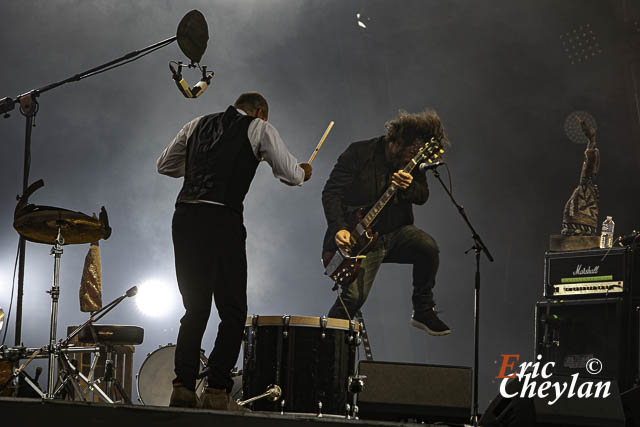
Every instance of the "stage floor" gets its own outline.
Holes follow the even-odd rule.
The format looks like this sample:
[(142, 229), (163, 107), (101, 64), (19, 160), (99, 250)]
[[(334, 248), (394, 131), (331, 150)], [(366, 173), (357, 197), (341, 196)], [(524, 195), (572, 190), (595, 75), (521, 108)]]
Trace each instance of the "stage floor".
[[(220, 427), (293, 427), (299, 426), (312, 427), (343, 427), (347, 426), (362, 427), (388, 427), (415, 426), (415, 423), (401, 423), (347, 419), (340, 417), (328, 415), (320, 417), (310, 415), (288, 414), (283, 415), (264, 412), (240, 413), (221, 411), (130, 405), (108, 405), (97, 403), (66, 401), (44, 401), (40, 399), (18, 398), (0, 398), (0, 412), (2, 423), (35, 426), (46, 421), (47, 425), (71, 427), (77, 426), (106, 427), (142, 426), (165, 427), (211, 426)], [(438, 427), (446, 427), (448, 424), (437, 424)], [(435, 424), (420, 424), (435, 427)]]

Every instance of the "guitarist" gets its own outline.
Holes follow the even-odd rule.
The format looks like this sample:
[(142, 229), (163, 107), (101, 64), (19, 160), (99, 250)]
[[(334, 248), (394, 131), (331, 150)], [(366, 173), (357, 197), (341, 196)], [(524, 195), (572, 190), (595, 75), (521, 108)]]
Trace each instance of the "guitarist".
[(341, 294), (343, 302), (338, 298), (329, 311), (328, 317), (351, 319), (364, 303), (372, 287), (377, 271), (382, 263), (413, 264), (413, 313), (411, 324), (433, 335), (445, 335), (450, 333), (450, 328), (439, 318), (434, 310), (433, 288), (439, 263), (439, 250), (434, 238), (414, 225), (413, 204), (422, 205), (427, 201), (429, 193), (425, 174), (414, 169), (413, 175), (401, 171), (423, 144), (433, 137), (442, 142), (447, 142), (442, 124), (436, 111), (426, 110), (422, 113), (412, 114), (401, 111), (398, 117), (386, 123), (386, 135), (363, 141), (352, 143), (339, 157), (322, 192), (322, 201), (328, 226), (323, 245), (323, 255), (336, 251), (337, 246), (346, 247), (350, 245), (350, 231), (356, 223), (353, 219), (353, 214), (358, 208), (371, 207), (392, 183), (400, 189), (373, 223), (373, 232), (379, 232), (379, 238), (363, 260), (357, 279), (343, 288)]

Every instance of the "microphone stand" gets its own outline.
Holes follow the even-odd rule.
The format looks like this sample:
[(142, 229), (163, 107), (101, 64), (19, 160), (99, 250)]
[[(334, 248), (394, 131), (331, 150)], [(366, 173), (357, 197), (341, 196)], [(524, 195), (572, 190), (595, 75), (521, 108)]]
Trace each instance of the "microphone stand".
[(438, 171), (435, 168), (431, 170), (442, 186), (452, 202), (467, 225), (472, 234), (474, 245), (464, 253), (466, 254), (473, 250), (475, 254), (476, 268), (475, 275), (474, 298), (474, 358), (473, 381), (473, 396), (471, 422), (474, 427), (478, 427), (478, 372), (479, 350), (479, 309), (480, 287), (480, 257), (483, 252), (491, 263), (495, 260), (470, 222), (464, 210), (464, 207), (457, 203), (452, 194), (442, 180)]
[[(38, 97), (42, 94), (70, 82), (76, 82), (124, 64), (137, 59), (142, 55), (164, 47), (176, 40), (179, 36), (173, 36), (142, 49), (133, 51), (113, 60), (62, 80), (27, 92), (14, 98), (8, 97), (0, 99), (0, 112), (5, 119), (10, 117), (9, 112), (15, 108), (15, 104), (20, 104), (20, 112), (26, 117), (23, 183), (22, 196), (18, 196), (18, 200), (22, 199), (26, 205), (28, 196), (27, 191), (28, 185), (31, 159), (31, 139), (32, 129), (35, 125), (35, 117), (39, 109)], [(19, 247), (18, 288), (16, 306), (15, 345), (19, 346), (21, 342), (22, 309), (24, 282), (25, 249), (26, 241), (24, 237), (20, 235)]]

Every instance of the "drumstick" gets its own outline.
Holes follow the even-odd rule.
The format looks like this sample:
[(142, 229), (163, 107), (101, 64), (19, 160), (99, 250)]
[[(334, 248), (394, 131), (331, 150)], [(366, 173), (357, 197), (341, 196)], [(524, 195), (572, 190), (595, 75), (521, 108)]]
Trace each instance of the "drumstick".
[(318, 152), (322, 146), (325, 140), (332, 128), (334, 124), (334, 121), (331, 121), (329, 124), (322, 137), (311, 156), (307, 164), (311, 164)]

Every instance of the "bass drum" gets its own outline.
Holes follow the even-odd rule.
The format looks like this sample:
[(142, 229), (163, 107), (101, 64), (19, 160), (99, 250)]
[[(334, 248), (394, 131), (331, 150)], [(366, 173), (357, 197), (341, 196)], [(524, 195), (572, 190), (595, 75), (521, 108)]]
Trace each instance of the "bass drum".
[[(175, 377), (174, 370), (175, 345), (169, 344), (159, 348), (153, 352), (148, 354), (140, 369), (136, 377), (136, 383), (138, 395), (138, 399), (143, 405), (162, 406), (169, 406), (170, 398), (172, 391), (172, 382)], [(237, 400), (242, 399), (242, 375), (235, 370), (232, 372), (233, 386), (231, 397)], [(205, 390), (207, 384), (206, 376), (196, 382), (196, 393), (199, 399)], [(200, 374), (205, 370), (208, 360), (203, 351), (201, 351), (200, 358)]]
[[(176, 345), (169, 344), (149, 353), (136, 376), (136, 383), (138, 395), (138, 399), (143, 405), (162, 406), (169, 406), (170, 399), (172, 391), (172, 381), (175, 377), (174, 370), (174, 359)], [(196, 393), (200, 397), (206, 386), (206, 377), (197, 381), (196, 386)], [(204, 371), (207, 363), (207, 359), (202, 351), (200, 357), (200, 372)]]
[(253, 316), (247, 318), (245, 326), (244, 347), (243, 390), (245, 399), (264, 393), (268, 386), (275, 384), (281, 387), (282, 393), (280, 400), (275, 402), (264, 399), (253, 402), (251, 406), (253, 410), (299, 413), (344, 415), (351, 396), (347, 391), (348, 378), (354, 375), (356, 359), (356, 348), (359, 341), (359, 323), (345, 320), (322, 317), (294, 316)]

